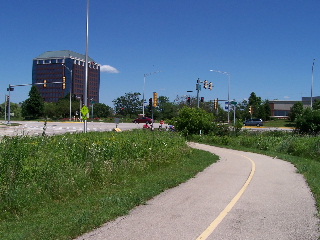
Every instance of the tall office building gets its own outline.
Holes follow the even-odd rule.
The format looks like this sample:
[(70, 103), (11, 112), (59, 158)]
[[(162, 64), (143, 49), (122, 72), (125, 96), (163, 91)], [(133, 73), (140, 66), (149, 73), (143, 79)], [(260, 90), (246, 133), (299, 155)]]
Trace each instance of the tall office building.
[[(37, 86), (42, 96), (46, 102), (56, 102), (61, 98), (63, 98), (70, 93), (83, 101), (85, 82), (85, 56), (75, 52), (67, 50), (61, 51), (49, 51), (42, 54), (33, 60), (32, 79), (32, 83)], [(99, 100), (100, 76), (100, 65), (96, 63), (90, 56), (88, 59), (88, 73), (87, 96), (87, 100), (88, 104), (93, 101), (98, 104)], [(53, 83), (55, 82), (63, 82), (61, 83)]]

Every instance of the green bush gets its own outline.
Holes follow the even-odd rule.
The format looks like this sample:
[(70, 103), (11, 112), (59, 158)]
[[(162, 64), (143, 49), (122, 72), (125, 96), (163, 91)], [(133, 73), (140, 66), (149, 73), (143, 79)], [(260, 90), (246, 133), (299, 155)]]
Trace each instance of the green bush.
[(178, 117), (177, 117), (173, 119), (174, 123), (175, 126), (177, 130), (182, 132), (185, 136), (195, 134), (200, 134), (200, 130), (202, 134), (207, 134), (214, 129), (214, 125), (213, 121), (214, 119), (213, 114), (209, 113), (208, 114), (205, 110), (198, 108), (183, 107), (179, 112)]
[(313, 110), (310, 108), (306, 108), (301, 115), (298, 116), (296, 122), (296, 126), (299, 132), (299, 133), (308, 134), (318, 134), (320, 131), (320, 110)]

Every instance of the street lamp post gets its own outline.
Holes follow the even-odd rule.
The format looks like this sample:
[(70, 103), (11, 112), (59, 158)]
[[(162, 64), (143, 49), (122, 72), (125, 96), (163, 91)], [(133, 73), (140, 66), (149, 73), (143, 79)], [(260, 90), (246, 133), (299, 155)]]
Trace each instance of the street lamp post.
[(227, 72), (216, 70), (210, 70), (210, 71), (219, 73), (224, 74), (228, 76), (228, 124), (230, 121), (230, 76), (231, 74)]
[(313, 59), (312, 70), (312, 75), (311, 90), (311, 100), (310, 105), (312, 109), (313, 106), (313, 91), (314, 77), (314, 63), (315, 59)]
[(71, 121), (72, 117), (72, 96), (71, 98), (72, 94), (72, 79), (73, 75), (72, 74), (72, 70), (71, 70), (64, 64), (61, 65), (63, 66), (69, 71), (71, 75), (70, 84), (69, 103), (70, 101), (69, 106), (70, 113), (69, 116), (69, 121)]
[[(84, 96), (83, 102), (84, 100), (84, 106), (88, 107), (87, 100), (88, 82), (88, 54), (89, 36), (89, 10), (90, 0), (87, 0), (86, 25), (86, 46), (85, 63), (85, 78), (84, 91), (83, 98)], [(85, 117), (84, 122), (84, 133), (88, 132), (87, 131), (87, 121)]]

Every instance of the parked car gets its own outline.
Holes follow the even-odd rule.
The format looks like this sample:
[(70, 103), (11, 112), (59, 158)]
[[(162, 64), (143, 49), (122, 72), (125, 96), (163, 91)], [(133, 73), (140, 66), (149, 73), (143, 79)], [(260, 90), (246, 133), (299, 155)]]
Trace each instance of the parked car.
[(133, 123), (152, 123), (153, 121), (154, 120), (148, 117), (141, 117), (143, 118), (138, 118), (134, 120), (133, 119)]
[(261, 119), (248, 119), (250, 120), (246, 120), (244, 123), (245, 126), (256, 126), (260, 127), (258, 126), (263, 126), (263, 120)]

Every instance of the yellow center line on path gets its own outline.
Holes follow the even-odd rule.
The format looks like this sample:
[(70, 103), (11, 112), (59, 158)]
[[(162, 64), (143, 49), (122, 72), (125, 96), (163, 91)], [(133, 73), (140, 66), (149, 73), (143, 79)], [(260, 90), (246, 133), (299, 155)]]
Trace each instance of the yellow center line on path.
[(241, 156), (250, 160), (251, 164), (251, 171), (249, 176), (247, 180), (243, 186), (237, 194), (226, 207), (219, 215), (209, 226), (197, 239), (198, 240), (204, 240), (208, 238), (216, 228), (222, 221), (231, 210), (241, 197), (243, 193), (244, 193), (251, 181), (255, 172), (255, 162), (251, 159), (250, 158), (243, 155), (241, 155)]

